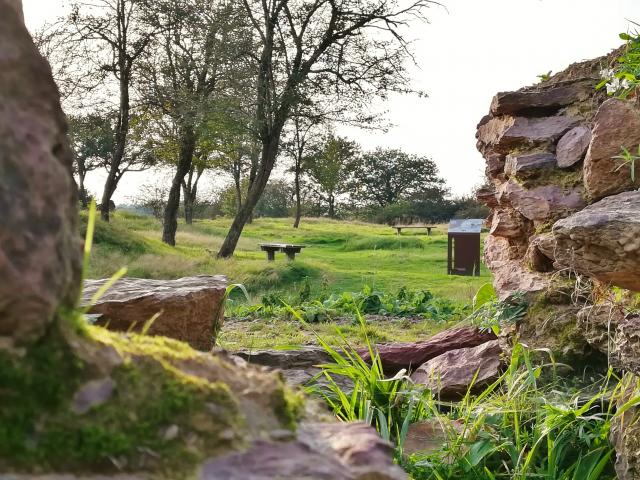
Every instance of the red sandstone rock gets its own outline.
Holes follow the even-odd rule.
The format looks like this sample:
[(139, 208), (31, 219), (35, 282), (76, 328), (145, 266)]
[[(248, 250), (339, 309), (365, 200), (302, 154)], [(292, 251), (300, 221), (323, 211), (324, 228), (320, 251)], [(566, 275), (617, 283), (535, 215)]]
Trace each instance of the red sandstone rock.
[(411, 376), (412, 380), (416, 383), (425, 385), (443, 399), (458, 399), (464, 396), (470, 388), (473, 393), (484, 388), (498, 379), (503, 365), (502, 350), (497, 339), (475, 347), (452, 350), (430, 360), (419, 367)]
[(541, 117), (518, 117), (503, 116), (490, 119), (487, 123), (479, 127), (477, 137), (482, 148), (489, 148), (498, 153), (509, 154), (513, 148), (521, 146), (531, 147), (554, 143), (568, 131), (579, 123), (578, 119), (565, 116)]
[(291, 480), (306, 479), (329, 480), (355, 480), (359, 479), (392, 480), (402, 480), (407, 478), (406, 473), (399, 467), (391, 462), (393, 447), (381, 439), (374, 429), (363, 423), (340, 423), (336, 424), (303, 424), (297, 430), (298, 440), (278, 442), (256, 441), (244, 452), (216, 458), (206, 461), (199, 476), (199, 480), (267, 480), (274, 479)]
[(572, 213), (584, 207), (585, 203), (580, 189), (576, 188), (567, 190), (555, 185), (548, 185), (527, 189), (511, 179), (501, 186), (498, 195), (500, 203), (506, 202), (528, 219), (540, 223), (544, 223)]
[(509, 243), (507, 238), (490, 235), (485, 242), (485, 262), (487, 266), (493, 273), (493, 284), (499, 299), (503, 300), (517, 292), (522, 292), (533, 294), (543, 291), (549, 285), (549, 281), (543, 274), (532, 271), (524, 266), (520, 257)]
[(502, 208), (494, 211), (490, 233), (492, 235), (500, 236), (510, 238), (522, 238), (525, 234), (525, 225), (523, 216), (518, 212), (511, 208)]
[(591, 140), (591, 130), (585, 126), (579, 126), (572, 129), (563, 136), (558, 143), (556, 153), (558, 167), (562, 168), (566, 168), (570, 167), (584, 159)]
[(594, 85), (592, 80), (582, 80), (575, 82), (569, 82), (553, 86), (553, 88), (525, 90), (526, 91), (505, 92), (501, 92), (495, 95), (491, 104), (491, 113), (495, 115), (512, 114), (524, 111), (547, 110), (557, 109), (588, 98), (593, 92)]
[[(597, 200), (609, 195), (620, 193), (634, 188), (628, 165), (618, 169), (622, 162), (611, 158), (621, 154), (622, 145), (636, 155), (640, 141), (640, 111), (629, 102), (616, 99), (609, 99), (601, 105), (595, 117), (591, 143), (584, 162), (584, 180), (586, 192), (592, 200)], [(636, 162), (636, 178), (640, 179), (640, 162)]]
[(555, 254), (556, 263), (597, 279), (603, 282), (640, 292), (640, 191), (633, 191), (608, 197), (574, 214), (555, 223), (553, 227), (553, 233), (557, 246)]
[[(158, 313), (161, 314), (153, 323), (148, 331), (148, 335), (160, 335), (184, 341), (199, 350), (209, 350), (214, 346), (215, 336), (222, 324), (223, 319), (226, 278), (221, 276), (198, 276), (182, 278), (177, 280), (154, 280), (127, 278), (117, 281), (98, 301), (91, 309), (90, 313), (100, 315), (97, 324), (119, 331), (140, 331), (148, 320)], [(84, 303), (88, 304), (93, 294), (104, 284), (105, 280), (89, 280), (85, 282)]]
[(494, 188), (489, 189), (485, 188), (482, 188), (476, 191), (476, 196), (477, 200), (490, 208), (494, 208), (498, 206), (498, 202), (496, 196), (496, 192)]
[[(476, 346), (496, 338), (493, 333), (481, 332), (477, 327), (466, 326), (446, 330), (425, 341), (410, 343), (398, 343), (378, 345), (377, 348), (386, 374), (393, 374), (403, 369), (416, 368), (425, 362), (448, 351), (468, 347)], [(371, 356), (364, 350), (358, 353), (367, 361), (371, 361)]]
[(38, 52), (21, 20), (21, 2), (2, 0), (0, 4), (0, 343), (7, 347), (28, 345), (38, 340), (48, 328), (59, 308), (72, 308), (77, 299), (81, 267), (81, 242), (77, 226), (77, 196), (72, 174), (72, 156), (67, 137), (67, 124), (59, 103), (59, 94), (47, 63)]

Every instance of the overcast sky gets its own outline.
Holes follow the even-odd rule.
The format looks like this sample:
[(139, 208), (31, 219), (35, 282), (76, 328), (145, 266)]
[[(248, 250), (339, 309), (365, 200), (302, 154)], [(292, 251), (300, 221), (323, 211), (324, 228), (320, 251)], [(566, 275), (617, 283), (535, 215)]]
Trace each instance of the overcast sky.
[[(434, 6), (431, 11), (429, 24), (416, 24), (410, 35), (417, 40), (414, 46), (419, 67), (412, 69), (415, 88), (426, 90), (429, 98), (393, 97), (385, 106), (390, 120), (395, 126), (386, 134), (350, 130), (346, 133), (367, 148), (382, 147), (400, 148), (408, 152), (432, 157), (455, 194), (463, 194), (482, 181), (484, 161), (475, 148), (475, 125), (487, 113), (492, 96), (499, 91), (513, 90), (536, 82), (538, 74), (561, 71), (571, 63), (603, 55), (620, 44), (618, 34), (629, 29), (628, 19), (640, 22), (640, 0), (441, 0), (446, 9)], [(45, 20), (55, 18), (61, 14), (63, 0), (23, 0), (26, 21), (29, 28), (38, 28)], [(139, 185), (149, 180), (149, 174), (127, 174), (114, 198), (117, 204), (133, 197)], [(95, 193), (101, 190), (102, 174), (90, 173), (88, 188)]]

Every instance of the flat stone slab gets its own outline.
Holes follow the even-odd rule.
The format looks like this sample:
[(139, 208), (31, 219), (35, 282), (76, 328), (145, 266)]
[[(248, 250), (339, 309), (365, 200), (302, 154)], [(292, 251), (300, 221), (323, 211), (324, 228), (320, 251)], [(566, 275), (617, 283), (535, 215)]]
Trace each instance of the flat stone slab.
[[(127, 331), (141, 332), (150, 318), (159, 315), (148, 329), (147, 334), (164, 336), (187, 342), (195, 349), (207, 351), (214, 346), (216, 334), (223, 322), (224, 304), (227, 282), (226, 277), (201, 275), (173, 280), (158, 280), (131, 278), (120, 279), (91, 307), (89, 313), (95, 316), (96, 324), (117, 331)], [(89, 305), (92, 297), (108, 280), (86, 280), (83, 293), (83, 305)]]

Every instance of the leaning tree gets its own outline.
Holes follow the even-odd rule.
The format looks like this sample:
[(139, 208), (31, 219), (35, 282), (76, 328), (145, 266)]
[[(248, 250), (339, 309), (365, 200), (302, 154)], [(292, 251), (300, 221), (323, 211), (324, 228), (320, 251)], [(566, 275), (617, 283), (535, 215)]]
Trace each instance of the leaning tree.
[(258, 51), (249, 57), (256, 63), (256, 124), (261, 151), (257, 173), (248, 190), (244, 204), (235, 217), (228, 233), (218, 253), (218, 257), (229, 257), (233, 254), (243, 229), (248, 220), (266, 185), (277, 160), (283, 130), (294, 109), (303, 99), (335, 92), (356, 102), (366, 101), (376, 96), (384, 97), (391, 91), (407, 92), (409, 81), (406, 68), (407, 61), (411, 56), (405, 29), (412, 20), (424, 20), (425, 10), (436, 2), (429, 0), (241, 0), (252, 26)]

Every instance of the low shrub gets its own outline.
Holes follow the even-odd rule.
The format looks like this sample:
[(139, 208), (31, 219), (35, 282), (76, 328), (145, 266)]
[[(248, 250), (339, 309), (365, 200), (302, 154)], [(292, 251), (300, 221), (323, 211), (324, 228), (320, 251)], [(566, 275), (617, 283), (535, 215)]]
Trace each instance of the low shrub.
[(418, 291), (411, 291), (403, 287), (395, 295), (374, 290), (366, 285), (360, 292), (345, 292), (341, 294), (323, 294), (312, 300), (304, 282), (298, 297), (283, 299), (279, 294), (268, 294), (262, 297), (260, 303), (249, 305), (238, 302), (233, 298), (228, 301), (226, 314), (231, 317), (244, 318), (271, 318), (276, 317), (291, 318), (293, 312), (309, 323), (323, 322), (351, 316), (355, 323), (354, 307), (364, 314), (398, 317), (420, 316), (428, 320), (443, 322), (458, 318), (466, 312), (466, 308), (446, 299), (435, 297), (428, 290)]

